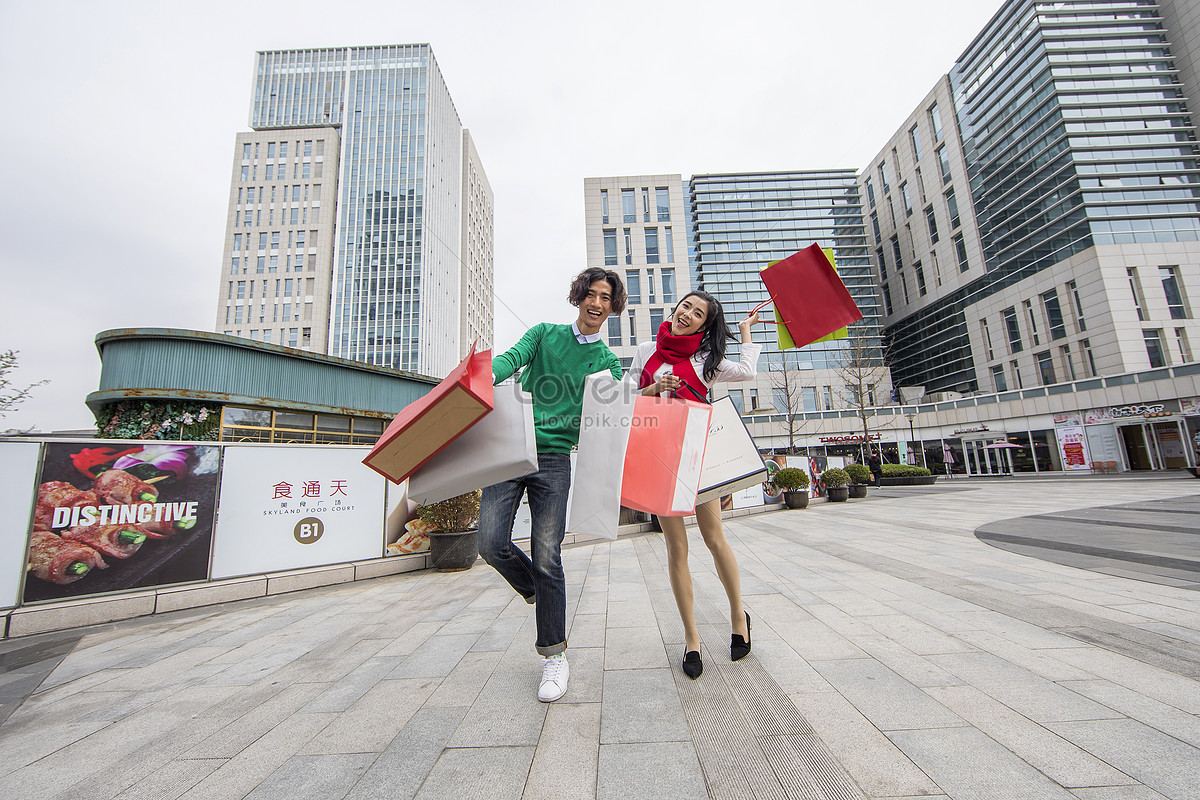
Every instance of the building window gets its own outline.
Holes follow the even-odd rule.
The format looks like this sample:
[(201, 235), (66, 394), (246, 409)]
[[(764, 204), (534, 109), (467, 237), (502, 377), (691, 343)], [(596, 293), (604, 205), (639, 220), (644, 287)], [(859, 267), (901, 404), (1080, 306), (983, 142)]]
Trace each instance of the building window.
[(935, 141), (940, 141), (943, 137), (943, 130), (939, 107), (935, 102), (928, 112)]
[(1004, 373), (1004, 369), (1002, 365), (993, 365), (991, 369), (995, 392), (1002, 392), (1007, 390), (1007, 382)]
[(603, 231), (604, 257), (604, 261), (605, 265), (615, 265), (618, 263), (616, 234), (616, 229), (607, 229)]
[(1065, 324), (1056, 290), (1053, 289), (1041, 295), (1042, 302), (1049, 328), (1051, 341), (1066, 337)]
[(1042, 385), (1048, 385), (1056, 383), (1055, 375), (1052, 360), (1052, 356), (1050, 351), (1045, 351), (1037, 355), (1038, 366), (1041, 378)]
[(878, 165), (878, 169), (881, 180), (881, 187), (882, 191), (886, 196), (890, 191), (890, 184), (887, 173), (887, 167), (886, 162), (882, 162)]
[(919, 296), (925, 296), (927, 293), (926, 283), (923, 268), (920, 262), (915, 262), (914, 267), (918, 289)]
[(1087, 330), (1082, 307), (1080, 295), (1077, 287), (1076, 282), (1072, 281), (1067, 284), (1067, 288), (1071, 296), (1071, 304), (1075, 317), (1075, 321), (1078, 332), (1084, 332)]
[(608, 189), (600, 189), (601, 199), (602, 224), (609, 224), (609, 218), (608, 195)]
[(646, 257), (647, 263), (651, 264), (655, 264), (659, 263), (659, 255), (658, 232), (657, 228), (647, 228), (644, 230)]
[(240, 172), (240, 180), (244, 182), (248, 181), (249, 177), (249, 173), (250, 167), (247, 165), (242, 165)]
[(1127, 274), (1135, 307), (1137, 312), (1138, 321), (1144, 321), (1146, 317), (1144, 309), (1144, 300), (1140, 285), (1135, 268), (1127, 268)]
[(674, 261), (673, 243), (672, 230), (670, 226), (666, 226), (664, 230), (664, 239), (666, 258), (666, 263), (673, 263)]
[(832, 387), (827, 385), (823, 389), (824, 410), (833, 410), (834, 406), (833, 394)]
[(933, 266), (935, 275), (935, 282), (937, 286), (942, 286), (942, 280), (940, 272), (940, 267), (936, 250), (931, 250), (929, 254), (930, 260)]
[(675, 271), (672, 269), (663, 269), (660, 274), (662, 293), (662, 302), (672, 305), (675, 301)]
[(744, 413), (744, 408), (743, 389), (729, 389), (728, 394), (739, 414)]
[(1011, 373), (1013, 380), (1013, 388), (1018, 390), (1023, 388), (1017, 360), (1010, 362)]
[(640, 270), (626, 270), (626, 279), (627, 303), (631, 305), (641, 303), (640, 279)]
[(903, 266), (900, 245), (899, 247), (898, 235), (891, 236), (891, 241), (894, 259), (895, 268), (898, 274)]
[(649, 189), (644, 187), (641, 190), (643, 205), (643, 222), (651, 222), (650, 202)]
[(919, 161), (922, 156), (922, 152), (919, 129), (915, 125), (910, 130), (910, 138), (912, 146), (914, 161)]
[(1189, 317), (1179, 281), (1177, 267), (1160, 267), (1159, 271), (1171, 319), (1185, 319)]
[(657, 336), (658, 331), (664, 321), (664, 309), (651, 309), (649, 313), (650, 321), (650, 328), (652, 336)]
[(1165, 352), (1160, 330), (1144, 330), (1144, 338), (1151, 368), (1165, 367), (1166, 363)]
[(872, 227), (875, 241), (877, 242), (881, 242), (882, 238), (879, 225), (877, 212), (872, 211), (870, 216), (871, 216)]
[(648, 301), (651, 305), (656, 303), (655, 284), (655, 269), (647, 269), (647, 287)]
[(630, 309), (628, 312), (629, 330), (629, 345), (633, 346), (637, 344), (636, 335), (636, 319), (634, 310)]
[(986, 360), (991, 361), (994, 357), (994, 352), (993, 343), (990, 334), (990, 330), (986, 319), (981, 319), (980, 322), (982, 335), (986, 351)]
[(1060, 353), (1069, 381), (1075, 381), (1078, 377), (1073, 362), (1069, 346), (1064, 345), (1060, 347)]
[(632, 264), (632, 248), (631, 229), (627, 228), (623, 229), (625, 254), (625, 264)]
[(902, 272), (900, 276), (905, 306), (909, 305), (911, 302), (906, 277)]
[(1002, 312), (1004, 318), (1009, 344), (1009, 353), (1014, 354), (1021, 352), (1023, 349), (1018, 321), (1015, 307), (1008, 307)]
[(954, 236), (953, 241), (960, 272), (966, 272), (969, 267), (969, 263), (963, 235), (961, 233)]
[(633, 189), (622, 189), (621, 192), (623, 223), (629, 223), (636, 222), (635, 198)]
[(1032, 304), (1030, 300), (1023, 301), (1027, 315), (1032, 344), (1037, 347), (1040, 343), (1039, 331), (1035, 314)]
[(943, 184), (949, 183), (951, 179), (951, 171), (946, 146), (942, 145), (936, 151)]
[(954, 190), (951, 189), (945, 193), (945, 199), (949, 216), (951, 228), (957, 228), (960, 223), (960, 216), (955, 194)]
[(251, 157), (251, 143), (244, 143), (243, 146), (242, 160), (249, 160)]
[(1187, 363), (1192, 361), (1192, 355), (1186, 331), (1184, 328), (1175, 328), (1178, 349), (1180, 354), (1181, 363)]
[(1094, 377), (1098, 375), (1098, 372), (1090, 345), (1089, 339), (1082, 339), (1080, 343), (1084, 358), (1084, 362), (1089, 372), (1088, 377)]
[(939, 241), (939, 237), (933, 205), (931, 205), (925, 208), (925, 213), (930, 240), (931, 244), (935, 244)]
[(893, 313), (893, 305), (890, 290), (888, 284), (882, 284), (883, 295), (885, 306), (885, 311), (886, 315), (891, 316)]
[(926, 201), (926, 191), (920, 167), (915, 168), (915, 174), (919, 196), (919, 202), (924, 205)]
[(872, 179), (868, 176), (865, 180), (865, 185), (867, 193), (869, 205), (869, 208), (874, 209), (876, 204), (875, 194)]
[(620, 346), (622, 342), (621, 319), (619, 315), (611, 315), (608, 319), (608, 346), (613, 347)]
[[(802, 387), (802, 402), (804, 411), (818, 411), (819, 409), (817, 402), (817, 391), (816, 387)], [(757, 407), (754, 403), (755, 397), (751, 395), (752, 409)]]
[(655, 189), (656, 205), (656, 215), (657, 221), (661, 222), (670, 221), (670, 209), (669, 190), (665, 187), (658, 187)]

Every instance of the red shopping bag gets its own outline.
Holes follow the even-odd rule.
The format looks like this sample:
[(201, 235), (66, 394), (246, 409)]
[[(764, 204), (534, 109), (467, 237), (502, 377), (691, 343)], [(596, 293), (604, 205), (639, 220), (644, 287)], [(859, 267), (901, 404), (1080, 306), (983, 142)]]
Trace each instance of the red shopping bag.
[(801, 347), (814, 342), (862, 318), (862, 314), (819, 245), (815, 243), (782, 260), (769, 266), (759, 274), (773, 299), (778, 316), (786, 326), (796, 346)]
[(640, 396), (636, 399), (625, 458), (621, 486), (621, 505), (661, 516), (684, 516), (694, 512), (710, 421), (711, 407), (697, 402), (653, 396)]
[(427, 394), (404, 407), (391, 422), (362, 463), (398, 485), (432, 457), (493, 409), (493, 393), (490, 350), (475, 353), (473, 344), (471, 352), (450, 374)]

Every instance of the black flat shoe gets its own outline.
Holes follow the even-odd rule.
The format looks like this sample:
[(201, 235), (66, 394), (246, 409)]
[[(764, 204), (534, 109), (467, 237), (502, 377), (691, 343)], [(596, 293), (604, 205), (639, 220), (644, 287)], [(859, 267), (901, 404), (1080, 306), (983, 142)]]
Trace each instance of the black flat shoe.
[(746, 617), (747, 627), (747, 634), (744, 638), (738, 634), (732, 634), (731, 639), (730, 653), (732, 662), (742, 659), (751, 652), (750, 627), (750, 618), (748, 612), (744, 612)]
[(682, 662), (682, 668), (685, 674), (690, 678), (694, 680), (700, 676), (703, 670), (703, 666), (700, 651), (687, 651)]

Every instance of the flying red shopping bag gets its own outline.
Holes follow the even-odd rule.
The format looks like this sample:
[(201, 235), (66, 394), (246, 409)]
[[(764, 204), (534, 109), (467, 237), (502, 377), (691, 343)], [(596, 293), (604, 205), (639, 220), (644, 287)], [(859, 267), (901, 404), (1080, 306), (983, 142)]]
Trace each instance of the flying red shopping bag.
[(438, 452), (477, 422), (494, 408), (490, 349), (476, 353), (472, 344), (471, 353), (428, 393), (403, 408), (389, 425), (362, 463), (398, 485)]
[(862, 318), (862, 314), (819, 245), (815, 244), (769, 266), (759, 274), (774, 302), (778, 317), (786, 326), (796, 347), (803, 347), (841, 329)]
[(711, 407), (697, 402), (654, 396), (638, 396), (636, 400), (624, 464), (621, 489), (621, 505), (661, 516), (685, 516), (694, 512), (710, 421)]

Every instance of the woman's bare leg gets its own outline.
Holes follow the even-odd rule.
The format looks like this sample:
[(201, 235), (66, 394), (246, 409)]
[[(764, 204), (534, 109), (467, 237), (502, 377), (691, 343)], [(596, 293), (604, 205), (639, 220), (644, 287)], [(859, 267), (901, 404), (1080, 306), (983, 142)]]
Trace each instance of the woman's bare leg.
[(658, 517), (663, 531), (667, 550), (669, 578), (684, 629), (685, 639), (685, 651), (700, 650), (700, 638), (694, 615), (693, 585), (688, 565), (688, 546), (685, 526), (682, 517)]
[[(716, 498), (698, 506), (696, 510), (697, 519), (704, 542), (712, 554), (718, 576), (726, 592), (730, 608), (732, 633), (746, 637), (748, 633), (740, 588), (740, 575), (736, 556), (725, 538), (721, 518), (720, 498)], [(690, 597), (690, 575), (689, 577), (689, 599)]]

